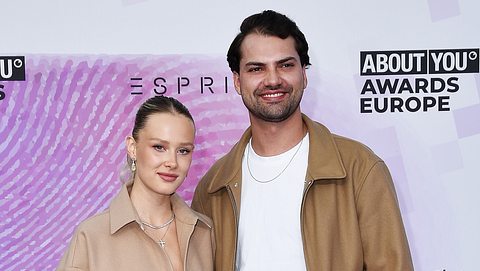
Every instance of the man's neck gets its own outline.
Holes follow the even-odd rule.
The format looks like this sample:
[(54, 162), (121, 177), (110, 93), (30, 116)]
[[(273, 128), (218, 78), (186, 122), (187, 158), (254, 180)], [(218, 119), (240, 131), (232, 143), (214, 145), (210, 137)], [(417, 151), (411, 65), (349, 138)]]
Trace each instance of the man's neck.
[(306, 128), (303, 122), (300, 110), (298, 110), (287, 119), (281, 122), (269, 122), (261, 120), (252, 116), (250, 116), (252, 132), (252, 146), (256, 153), (262, 156), (271, 156), (280, 154), (290, 149), (299, 143), (304, 137), (306, 132)]

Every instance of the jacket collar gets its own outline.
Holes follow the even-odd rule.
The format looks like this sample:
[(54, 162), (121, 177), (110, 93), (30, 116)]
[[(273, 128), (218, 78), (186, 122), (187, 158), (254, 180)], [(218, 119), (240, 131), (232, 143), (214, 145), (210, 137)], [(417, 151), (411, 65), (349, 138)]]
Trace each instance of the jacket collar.
[[(323, 125), (314, 121), (302, 114), (303, 121), (306, 125), (309, 135), (309, 149), (307, 173), (307, 178), (315, 181), (325, 179), (341, 179), (346, 177), (346, 172), (334, 139), (334, 135)], [(220, 165), (218, 172), (213, 178), (208, 187), (208, 192), (213, 193), (234, 182), (241, 182), (241, 172), (242, 160), (245, 148), (251, 136), (251, 126), (244, 133), (238, 142), (233, 146), (232, 150), (228, 153), (219, 161)]]
[[(111, 234), (115, 233), (126, 225), (133, 222), (140, 223), (140, 219), (131, 201), (129, 194), (134, 183), (130, 181), (122, 186), (122, 188), (118, 195), (112, 200), (109, 210), (110, 214), (110, 230)], [(195, 225), (199, 219), (209, 227), (211, 226), (208, 220), (200, 216), (188, 207), (181, 197), (175, 193), (171, 197), (172, 208), (176, 218), (177, 222), (189, 225)]]
[(337, 146), (335, 140), (336, 135), (334, 135), (323, 125), (310, 119), (305, 115), (302, 114), (303, 120), (307, 127), (309, 133), (310, 142), (308, 160), (307, 175), (310, 175), (311, 180), (334, 179), (342, 179), (346, 177), (346, 171)]

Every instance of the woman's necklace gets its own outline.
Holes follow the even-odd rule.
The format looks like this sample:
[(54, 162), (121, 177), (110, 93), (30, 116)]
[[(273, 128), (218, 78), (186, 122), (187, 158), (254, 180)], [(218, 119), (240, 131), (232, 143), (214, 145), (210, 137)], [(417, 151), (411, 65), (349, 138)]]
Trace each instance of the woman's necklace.
[(164, 234), (163, 235), (160, 239), (159, 241), (154, 241), (163, 248), (165, 248), (166, 245), (166, 241), (164, 239), (169, 229), (171, 223), (170, 222), (167, 226), (167, 229), (166, 229)]
[(251, 146), (251, 139), (249, 142), (247, 148), (247, 156), (246, 160), (247, 164), (247, 168), (250, 175), (256, 182), (261, 183), (268, 183), (275, 180), (276, 179), (282, 175), (283, 173), (289, 166), (299, 151), (303, 143), (304, 138), (302, 138), (302, 139), (294, 154), (292, 156), (286, 165), (277, 175), (270, 179), (266, 180), (261, 180), (255, 177), (252, 172), (250, 166), (249, 158), (250, 154), (250, 149), (254, 147)]
[[(148, 223), (141, 220), (140, 219), (140, 224), (141, 228), (145, 233), (146, 234), (152, 238), (154, 242), (155, 242), (163, 248), (165, 248), (166, 244), (165, 238), (170, 226), (174, 220), (175, 216), (176, 215), (172, 214), (172, 217), (165, 223), (159, 226), (153, 225)], [(154, 239), (154, 234), (152, 233), (149, 234), (143, 226), (147, 226), (149, 228), (153, 230), (157, 230), (162, 229), (166, 227), (165, 231), (162, 236), (158, 241)]]
[(170, 225), (173, 221), (175, 217), (175, 215), (172, 211), (172, 215), (171, 217), (168, 221), (161, 225), (157, 226), (158, 225), (153, 225), (146, 222), (142, 219), (140, 219), (140, 223), (143, 225), (155, 230), (161, 229), (166, 227)]

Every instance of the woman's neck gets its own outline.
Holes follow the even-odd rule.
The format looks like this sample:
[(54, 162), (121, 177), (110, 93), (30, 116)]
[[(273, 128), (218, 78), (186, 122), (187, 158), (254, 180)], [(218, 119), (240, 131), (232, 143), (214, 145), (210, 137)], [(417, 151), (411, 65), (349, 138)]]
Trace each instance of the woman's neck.
[(136, 210), (141, 220), (150, 224), (157, 225), (162, 225), (172, 217), (173, 213), (170, 199), (171, 195), (160, 195), (153, 192), (147, 188), (139, 181), (135, 181), (130, 192), (130, 196), (132, 203)]

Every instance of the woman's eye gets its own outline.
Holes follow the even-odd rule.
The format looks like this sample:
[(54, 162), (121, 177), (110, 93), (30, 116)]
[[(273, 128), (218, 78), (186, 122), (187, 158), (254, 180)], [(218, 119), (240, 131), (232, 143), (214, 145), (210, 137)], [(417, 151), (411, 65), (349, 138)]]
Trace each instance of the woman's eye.
[(162, 146), (160, 145), (157, 145), (153, 146), (155, 150), (159, 151), (163, 151), (166, 149)]
[(179, 149), (178, 152), (179, 154), (186, 155), (190, 153), (192, 151), (188, 149)]

